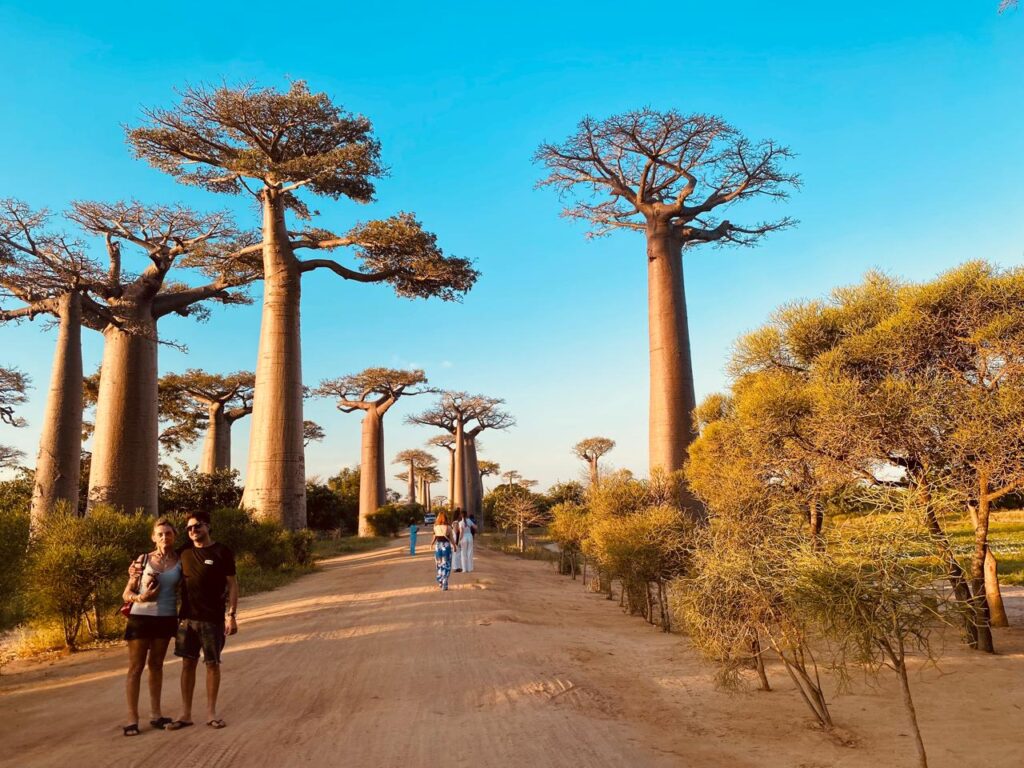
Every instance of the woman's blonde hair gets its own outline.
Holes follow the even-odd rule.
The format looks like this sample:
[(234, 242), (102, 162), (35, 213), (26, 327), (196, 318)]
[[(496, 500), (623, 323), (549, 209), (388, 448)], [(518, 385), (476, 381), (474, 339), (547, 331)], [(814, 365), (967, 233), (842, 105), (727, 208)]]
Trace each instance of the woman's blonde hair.
[(165, 526), (170, 527), (176, 536), (177, 533), (176, 528), (169, 518), (165, 517), (159, 517), (153, 524), (151, 531), (155, 532), (158, 527)]
[(447, 517), (444, 511), (442, 511), (437, 514), (435, 521), (435, 525), (448, 525)]

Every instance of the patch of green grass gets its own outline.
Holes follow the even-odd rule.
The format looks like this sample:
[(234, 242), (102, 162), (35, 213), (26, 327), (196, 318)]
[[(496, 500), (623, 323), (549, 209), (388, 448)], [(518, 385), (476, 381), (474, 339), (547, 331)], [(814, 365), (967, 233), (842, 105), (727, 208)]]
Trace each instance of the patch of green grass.
[[(997, 560), (1000, 583), (1005, 584), (1024, 585), (1024, 522), (1019, 511), (993, 513), (990, 520), (989, 533), (989, 545)], [(966, 520), (948, 521), (945, 529), (956, 554), (964, 560), (969, 560), (974, 548), (974, 527)]]
[(550, 562), (556, 562), (560, 559), (558, 553), (545, 548), (543, 544), (550, 542), (550, 538), (545, 536), (535, 536), (532, 531), (527, 537), (525, 549), (521, 552), (516, 545), (515, 537), (498, 533), (485, 533), (478, 535), (477, 540), (481, 546), (525, 559), (534, 560), (542, 560)]

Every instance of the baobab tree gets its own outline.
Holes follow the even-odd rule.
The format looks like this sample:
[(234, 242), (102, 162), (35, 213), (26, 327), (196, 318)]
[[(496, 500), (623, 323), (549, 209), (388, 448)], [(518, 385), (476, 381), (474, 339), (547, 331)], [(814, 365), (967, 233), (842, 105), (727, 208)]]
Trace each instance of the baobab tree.
[(509, 470), (501, 474), (501, 477), (506, 481), (509, 488), (516, 484), (518, 484), (522, 477), (521, 473), (516, 470)]
[(449, 456), (448, 489), (448, 494), (446, 498), (447, 505), (450, 509), (454, 508), (455, 468), (456, 455), (455, 442), (455, 435), (448, 433), (435, 436), (426, 443), (431, 446), (442, 447), (448, 452)]
[[(292, 529), (305, 526), (305, 495), (300, 334), (300, 292), (302, 275), (318, 269), (327, 269), (344, 279), (364, 283), (389, 282), (399, 296), (457, 300), (478, 278), (468, 260), (444, 256), (434, 235), (424, 230), (413, 214), (402, 213), (385, 220), (362, 223), (340, 236), (325, 229), (288, 227), (286, 213), (308, 220), (312, 212), (297, 194), (302, 190), (334, 199), (347, 198), (364, 204), (374, 198), (373, 180), (384, 174), (379, 147), (368, 118), (346, 112), (323, 93), (311, 93), (304, 82), (294, 82), (286, 92), (251, 87), (186, 87), (176, 108), (146, 110), (146, 125), (128, 131), (128, 139), (137, 155), (183, 182), (217, 192), (250, 193), (262, 210), (262, 240), (235, 257), (243, 260), (260, 253), (265, 283), (248, 467), (242, 504), (261, 518), (276, 519)], [(329, 258), (298, 259), (299, 249), (325, 250), (352, 248), (362, 268), (351, 268)]]
[[(103, 329), (104, 340), (89, 483), (89, 507), (102, 502), (130, 511), (141, 509), (151, 514), (157, 513), (158, 463), (158, 321), (169, 314), (204, 316), (200, 303), (208, 299), (230, 304), (248, 301), (243, 294), (229, 290), (257, 278), (257, 271), (241, 269), (223, 259), (223, 251), (238, 248), (235, 229), (225, 213), (199, 214), (181, 206), (145, 206), (136, 202), (101, 203), (77, 202), (68, 216), (89, 232), (105, 237), (109, 262), (108, 274), (93, 290), (113, 319)], [(199, 269), (212, 281), (195, 287), (167, 282), (168, 273), (176, 264)], [(133, 246), (144, 253), (150, 263), (137, 275), (122, 268), (122, 244)]]
[(200, 472), (204, 474), (213, 474), (231, 469), (231, 429), (235, 422), (251, 413), (255, 377), (252, 372), (241, 371), (226, 375), (214, 374), (198, 369), (190, 369), (180, 374), (167, 374), (159, 380), (159, 389), (162, 415), (174, 418), (178, 421), (195, 424), (198, 429), (205, 429)]
[(720, 216), (726, 209), (745, 200), (759, 198), (782, 200), (799, 184), (799, 176), (784, 171), (781, 164), (792, 156), (791, 150), (768, 139), (754, 144), (720, 117), (645, 108), (598, 120), (585, 116), (574, 134), (560, 144), (541, 144), (534, 157), (550, 171), (537, 185), (554, 187), (561, 195), (579, 195), (563, 212), (563, 216), (589, 222), (592, 236), (603, 236), (620, 229), (643, 231), (647, 243), (650, 361), (649, 449), (651, 470), (677, 471), (682, 468), (688, 445), (695, 437), (691, 421), (695, 400), (683, 277), (683, 252), (702, 243), (752, 245), (767, 234), (793, 225), (789, 217), (742, 227)]
[[(0, 422), (16, 428), (26, 426), (24, 419), (15, 415), (15, 409), (27, 401), (26, 390), (29, 384), (29, 378), (22, 372), (14, 368), (0, 367)], [(14, 466), (24, 457), (24, 453), (18, 449), (10, 446), (0, 444), (0, 468)]]
[(474, 439), (485, 429), (505, 429), (515, 424), (514, 418), (498, 407), (505, 402), (500, 399), (453, 391), (444, 391), (438, 405), (420, 414), (407, 417), (409, 423), (433, 426), (446, 430), (453, 437), (454, 457), (453, 486), (450, 494), (454, 507), (477, 515), (479, 520), (481, 512), (478, 493), (480, 488)]
[(406, 480), (408, 484), (407, 499), (408, 503), (417, 503), (417, 474), (422, 470), (428, 467), (435, 467), (437, 461), (431, 454), (419, 449), (408, 449), (398, 453), (394, 458), (393, 463), (407, 466), (406, 477), (402, 478)]
[(470, 487), (467, 490), (468, 504), (467, 513), (475, 515), (481, 529), (485, 526), (482, 503), (483, 497), (483, 487), (477, 452), (477, 438), (480, 433), (488, 429), (505, 430), (515, 425), (515, 419), (507, 412), (499, 408), (504, 401), (500, 399), (477, 396), (474, 403), (470, 404), (469, 412), (472, 419), (476, 421), (475, 425), (465, 430), (466, 453), (467, 468), (465, 473)]
[(616, 444), (614, 440), (600, 436), (583, 439), (573, 447), (573, 454), (588, 464), (590, 484), (596, 487), (599, 483), (599, 460), (614, 448)]
[(427, 511), (432, 510), (432, 496), (430, 488), (432, 484), (441, 481), (441, 475), (435, 466), (429, 465), (420, 468), (417, 473), (418, 483), (418, 488), (420, 495), (421, 503)]
[(313, 442), (321, 442), (326, 436), (324, 429), (317, 422), (310, 420), (304, 420), (303, 425), (303, 444), (304, 448), (309, 446)]
[(500, 472), (500, 466), (498, 462), (487, 460), (481, 460), (477, 462), (477, 466), (480, 479), (481, 487), (483, 486), (483, 477), (491, 475), (497, 476)]
[(50, 214), (45, 210), (34, 211), (25, 203), (12, 199), (0, 200), (0, 299), (13, 302), (16, 306), (0, 307), (0, 322), (50, 317), (56, 321), (58, 331), (36, 462), (30, 517), (35, 525), (60, 501), (77, 508), (80, 473), (82, 406), (82, 367), (81, 330), (84, 325), (100, 331), (113, 318), (89, 294), (90, 289), (101, 282), (104, 276), (98, 264), (86, 256), (81, 242), (50, 228)]
[(359, 537), (373, 535), (366, 517), (375, 512), (384, 503), (385, 491), (383, 418), (386, 413), (401, 397), (437, 391), (424, 387), (428, 380), (422, 370), (404, 370), (376, 367), (367, 369), (357, 374), (322, 381), (313, 394), (319, 396), (337, 398), (337, 408), (345, 413), (363, 411), (360, 471)]

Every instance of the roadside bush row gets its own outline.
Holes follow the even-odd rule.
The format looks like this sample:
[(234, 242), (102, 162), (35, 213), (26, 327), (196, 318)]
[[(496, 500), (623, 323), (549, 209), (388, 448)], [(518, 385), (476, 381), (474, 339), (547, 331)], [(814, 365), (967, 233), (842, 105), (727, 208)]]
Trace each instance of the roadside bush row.
[[(153, 517), (126, 513), (107, 507), (96, 507), (84, 518), (63, 508), (54, 511), (29, 538), (28, 514), (20, 509), (0, 509), (0, 529), (5, 555), (0, 562), (0, 582), (3, 586), (1, 608), (6, 625), (25, 620), (38, 627), (59, 624), (64, 645), (73, 651), (82, 640), (93, 640), (116, 635), (124, 625), (118, 610), (130, 560), (154, 548), (150, 536)], [(243, 509), (222, 507), (211, 513), (213, 538), (235, 551), (241, 586), (245, 588), (246, 578), (311, 566), (314, 534), (308, 531), (290, 532), (270, 522), (253, 520)], [(187, 516), (170, 516), (178, 531), (178, 546), (187, 542), (184, 525)]]

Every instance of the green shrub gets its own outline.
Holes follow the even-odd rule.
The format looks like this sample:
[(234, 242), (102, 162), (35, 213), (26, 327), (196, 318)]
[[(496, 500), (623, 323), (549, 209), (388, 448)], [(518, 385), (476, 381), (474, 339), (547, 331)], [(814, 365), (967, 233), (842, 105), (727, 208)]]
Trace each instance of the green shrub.
[(193, 468), (179, 475), (171, 475), (161, 486), (159, 492), (159, 507), (161, 515), (183, 519), (196, 512), (235, 507), (240, 503), (242, 490), (238, 483), (238, 472), (234, 470), (219, 471), (213, 474), (202, 473)]
[(386, 536), (397, 537), (400, 531), (414, 523), (422, 523), (424, 512), (423, 505), (415, 504), (390, 504), (382, 506), (376, 512), (366, 516), (374, 536)]
[(102, 633), (102, 623), (120, 602), (130, 560), (151, 548), (150, 537), (152, 518), (136, 514), (126, 515), (107, 507), (97, 507), (85, 518), (58, 508), (39, 525), (29, 551), (28, 585), (27, 593), (33, 613), (40, 617), (52, 617), (60, 620), (67, 648), (74, 650), (82, 623), (88, 614), (96, 618), (91, 630), (95, 638)]
[(358, 494), (353, 503), (351, 499), (342, 497), (328, 485), (307, 481), (306, 492), (307, 523), (310, 529), (320, 531), (341, 531), (345, 533), (351, 533), (358, 529)]
[(0, 628), (6, 628), (16, 623), (24, 614), (23, 590), (24, 586), (29, 536), (29, 514), (27, 508), (15, 504), (7, 506), (0, 500)]

